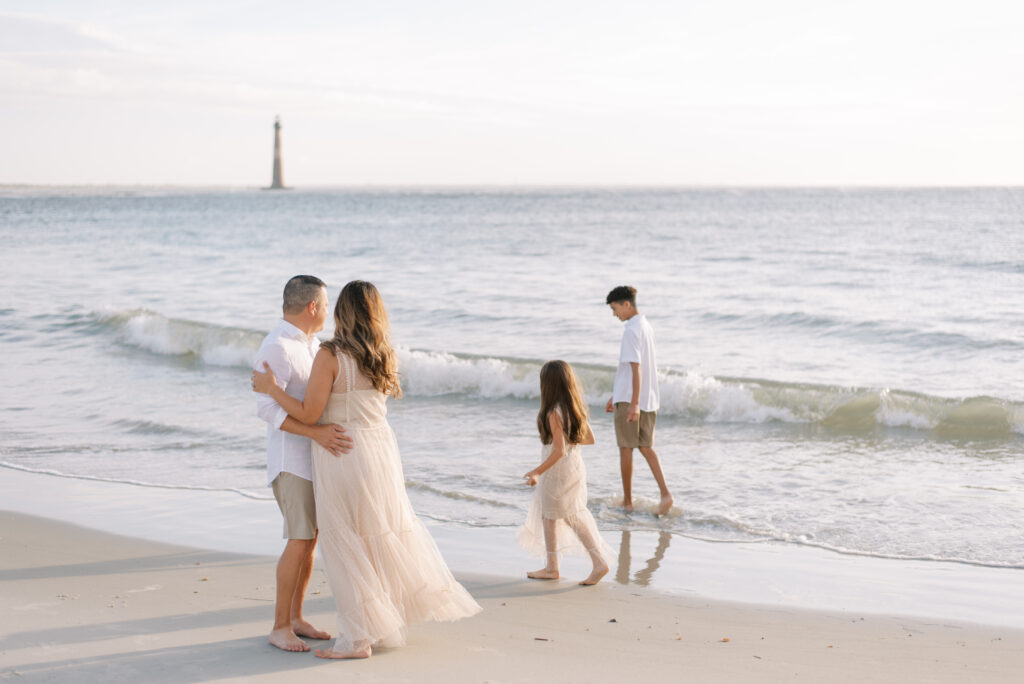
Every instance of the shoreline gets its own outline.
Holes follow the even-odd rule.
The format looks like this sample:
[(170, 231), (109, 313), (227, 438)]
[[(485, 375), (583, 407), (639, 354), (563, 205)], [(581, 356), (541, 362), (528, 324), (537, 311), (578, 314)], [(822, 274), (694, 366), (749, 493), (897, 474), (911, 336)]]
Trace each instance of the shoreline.
[[(1024, 665), (1024, 630), (913, 618), (821, 611), (717, 601), (696, 595), (674, 595), (606, 580), (595, 587), (579, 587), (572, 581), (540, 582), (493, 574), (455, 573), (485, 609), (480, 615), (454, 623), (431, 623), (410, 627), (406, 648), (378, 650), (369, 660), (340, 662), (280, 651), (266, 642), (273, 611), (274, 557), (196, 549), (110, 534), (26, 514), (5, 512), (0, 514), (0, 607), (5, 615), (17, 617), (0, 627), (0, 679), (37, 682), (74, 681), (148, 682), (271, 681), (297, 676), (314, 683), (354, 675), (367, 682), (402, 681), (452, 682), (629, 681), (687, 677), (700, 681), (789, 681), (800, 676), (815, 681), (1016, 681)], [(321, 569), (315, 568), (305, 613), (314, 624), (332, 630), (333, 604)]]
[[(756, 543), (709, 542), (652, 530), (601, 533), (618, 555), (610, 559), (611, 571), (605, 582), (677, 596), (791, 609), (906, 616), (1024, 629), (1024, 570), (996, 568), (939, 561), (902, 560), (842, 554), (818, 548), (770, 542)], [(280, 515), (274, 501), (247, 498), (232, 492), (148, 487), (1, 468), (0, 497), (5, 510), (71, 523), (102, 532), (191, 548), (276, 558), (282, 548)], [(514, 527), (475, 527), (438, 522), (423, 518), (453, 572), (520, 578), (538, 562), (516, 544)], [(562, 559), (563, 577), (586, 577), (590, 565), (582, 558), (567, 555)]]

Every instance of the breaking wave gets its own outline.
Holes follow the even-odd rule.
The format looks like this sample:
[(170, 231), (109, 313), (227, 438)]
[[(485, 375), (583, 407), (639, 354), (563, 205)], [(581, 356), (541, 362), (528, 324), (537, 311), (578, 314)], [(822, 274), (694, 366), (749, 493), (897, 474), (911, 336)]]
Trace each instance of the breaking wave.
[[(1024, 403), (986, 396), (951, 398), (935, 396), (903, 389), (851, 387), (782, 382), (764, 379), (719, 377), (692, 371), (662, 373), (660, 378), (661, 404), (659, 414), (703, 422), (756, 424), (774, 422), (815, 425), (827, 430), (856, 431), (883, 427), (906, 428), (925, 431), (943, 438), (1004, 438), (1024, 434)], [(265, 332), (170, 318), (148, 310), (133, 310), (106, 314), (92, 314), (79, 323), (104, 330), (122, 344), (154, 354), (191, 358), (208, 365), (250, 369)], [(541, 360), (470, 355), (399, 347), (398, 352), (404, 390), (411, 396), (463, 396), (490, 400), (499, 399), (535, 400), (539, 397), (538, 376)], [(601, 407), (612, 389), (613, 367), (580, 363), (575, 365), (592, 407)]]

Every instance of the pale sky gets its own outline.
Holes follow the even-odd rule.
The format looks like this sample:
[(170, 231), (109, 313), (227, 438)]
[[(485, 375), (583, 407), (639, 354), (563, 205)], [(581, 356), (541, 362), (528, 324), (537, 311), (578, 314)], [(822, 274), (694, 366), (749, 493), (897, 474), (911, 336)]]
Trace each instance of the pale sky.
[(292, 185), (917, 185), (1024, 184), (1024, 7), (1020, 0), (930, 1), (726, 0), (657, 2), (430, 0), (395, 2), (216, 0), (0, 0), (0, 123), (3, 127), (0, 183), (75, 184), (267, 185), (270, 180), (274, 115), (282, 116), (285, 183)]

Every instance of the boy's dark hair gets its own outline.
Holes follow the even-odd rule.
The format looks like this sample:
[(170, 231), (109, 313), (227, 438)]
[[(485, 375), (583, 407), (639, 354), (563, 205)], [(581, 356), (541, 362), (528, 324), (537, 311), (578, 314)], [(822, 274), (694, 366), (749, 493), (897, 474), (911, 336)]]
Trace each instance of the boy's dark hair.
[(293, 277), (286, 283), (283, 294), (283, 312), (292, 314), (300, 313), (309, 303), (317, 298), (321, 289), (326, 287), (322, 280), (314, 276), (308, 275), (298, 275)]
[(636, 302), (636, 295), (637, 291), (634, 287), (628, 286), (617, 286), (608, 293), (605, 304), (609, 304), (629, 301), (635, 308)]

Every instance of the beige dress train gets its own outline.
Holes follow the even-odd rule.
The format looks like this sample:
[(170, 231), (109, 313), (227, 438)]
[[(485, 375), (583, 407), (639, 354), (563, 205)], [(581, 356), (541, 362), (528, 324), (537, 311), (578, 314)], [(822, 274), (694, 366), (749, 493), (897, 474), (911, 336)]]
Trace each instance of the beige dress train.
[(482, 609), (451, 574), (429, 532), (417, 518), (406, 493), (404, 475), (395, 436), (386, 419), (386, 396), (372, 387), (348, 355), (339, 354), (339, 374), (320, 422), (341, 424), (354, 441), (351, 452), (336, 457), (314, 442), (312, 446), (313, 475), (320, 548), (328, 581), (337, 606), (337, 636), (334, 648), (339, 652), (352, 652), (370, 646), (402, 646), (405, 626), (429, 620), (451, 621), (477, 614)]

